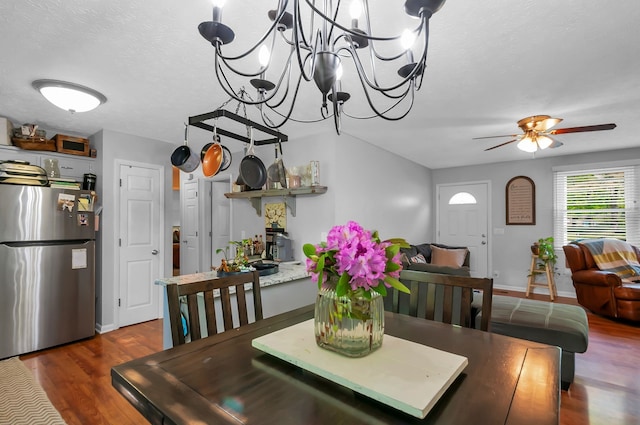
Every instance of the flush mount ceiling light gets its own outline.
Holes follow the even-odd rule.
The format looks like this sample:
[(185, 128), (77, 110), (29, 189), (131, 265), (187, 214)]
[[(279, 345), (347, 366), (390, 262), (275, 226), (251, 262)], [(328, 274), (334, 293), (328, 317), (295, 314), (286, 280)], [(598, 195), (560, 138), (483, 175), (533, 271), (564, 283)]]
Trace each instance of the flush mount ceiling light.
[[(405, 0), (404, 11), (407, 21), (403, 34), (390, 35), (389, 9), (373, 6), (371, 12), (368, 0), (333, 1), (277, 0), (275, 10), (265, 11), (265, 33), (250, 42), (239, 41), (247, 50), (229, 48), (236, 36), (231, 27), (222, 23), (222, 9), (226, 0), (213, 0), (213, 20), (200, 23), (198, 28), (201, 35), (215, 47), (215, 72), (218, 81), (227, 94), (242, 103), (257, 106), (265, 125), (277, 129), (289, 120), (301, 122), (292, 117), (302, 78), (308, 82), (313, 80), (321, 93), (320, 118), (313, 121), (323, 120), (333, 116), (336, 130), (340, 134), (340, 116), (343, 114), (357, 119), (379, 117), (389, 120), (400, 120), (408, 114), (413, 105), (415, 91), (420, 89), (425, 68), (429, 35), (429, 18), (444, 5), (446, 0)], [(356, 91), (362, 94), (374, 115), (357, 116), (342, 109)], [(259, 10), (265, 0), (249, 5), (236, 3), (236, 22), (243, 20), (248, 10)], [(255, 99), (245, 91), (245, 84), (253, 86), (257, 93)], [(379, 24), (378, 33), (373, 35), (372, 22)], [(244, 33), (252, 33), (257, 28), (246, 28)], [(391, 66), (390, 73), (382, 68)]]
[(32, 82), (32, 86), (42, 94), (49, 102), (62, 109), (72, 113), (89, 111), (106, 102), (107, 98), (102, 94), (90, 88), (76, 84), (57, 80), (43, 79)]

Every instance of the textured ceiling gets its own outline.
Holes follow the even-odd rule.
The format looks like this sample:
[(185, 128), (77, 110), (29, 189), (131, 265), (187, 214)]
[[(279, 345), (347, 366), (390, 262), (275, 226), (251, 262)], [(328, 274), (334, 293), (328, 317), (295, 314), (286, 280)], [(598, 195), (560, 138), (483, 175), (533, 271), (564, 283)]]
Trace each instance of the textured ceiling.
[[(424, 82), (409, 116), (401, 121), (344, 119), (342, 131), (431, 168), (437, 168), (531, 158), (531, 154), (520, 152), (514, 144), (484, 153), (484, 149), (507, 139), (470, 140), (474, 137), (518, 133), (517, 120), (530, 115), (545, 114), (565, 118), (558, 128), (614, 122), (619, 126), (614, 131), (572, 134), (559, 137), (565, 146), (538, 153), (538, 157), (640, 146), (640, 2), (629, 0), (606, 2), (595, 0), (515, 0), (450, 1), (431, 18), (429, 59)], [(16, 123), (35, 122), (46, 128), (63, 129), (73, 134), (90, 135), (103, 128), (181, 144), (186, 118), (215, 109), (227, 99), (214, 80), (212, 47), (197, 32), (199, 22), (212, 19), (210, 0), (135, 2), (120, 0), (23, 0), (0, 2), (0, 46), (3, 56), (0, 78), (0, 113)], [(107, 96), (109, 102), (94, 111), (72, 115), (50, 105), (30, 86), (33, 80), (42, 78), (66, 80), (94, 88)], [(276, 1), (229, 0), (222, 19), (239, 33), (257, 37), (266, 24), (258, 7), (247, 7), (250, 3), (276, 5)], [(330, 120), (315, 124), (287, 124), (282, 128), (292, 142), (305, 135), (334, 131)], [(315, 113), (319, 108), (319, 96), (309, 84), (299, 110)], [(402, 1), (371, 1), (371, 8), (388, 8), (382, 15), (390, 21), (396, 21), (391, 9), (402, 10)], [(209, 137), (196, 128), (191, 137)], [(357, 99), (344, 107), (358, 109)]]

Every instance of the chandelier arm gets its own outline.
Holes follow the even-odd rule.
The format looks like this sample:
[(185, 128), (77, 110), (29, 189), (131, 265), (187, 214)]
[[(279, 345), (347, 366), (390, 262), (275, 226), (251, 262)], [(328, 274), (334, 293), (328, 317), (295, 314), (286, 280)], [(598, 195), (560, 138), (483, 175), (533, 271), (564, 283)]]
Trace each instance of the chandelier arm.
[[(316, 37), (316, 44), (312, 50), (308, 53), (303, 62), (299, 49), (295, 49), (297, 54), (299, 68), (304, 79), (309, 82), (313, 79), (315, 71), (315, 64), (316, 56), (312, 53), (317, 51), (317, 45), (320, 37)], [(311, 57), (311, 63), (310, 67), (312, 72), (309, 74), (306, 73), (304, 66), (309, 59)], [(319, 29), (317, 33), (320, 33)]]
[[(264, 103), (264, 101), (253, 101), (252, 99), (248, 100), (242, 97), (238, 97), (233, 89), (232, 85), (228, 80), (216, 57), (215, 69), (216, 71), (216, 77), (218, 80), (225, 93), (231, 97), (235, 100), (244, 104), (254, 105), (258, 105)], [(244, 93), (244, 89), (239, 92)]]
[(258, 41), (255, 45), (243, 53), (237, 56), (225, 56), (223, 55), (220, 47), (221, 43), (216, 43), (215, 47), (219, 55), (226, 60), (234, 61), (237, 60), (242, 59), (246, 57), (257, 49), (271, 34), (276, 28), (278, 23), (278, 19), (276, 19), (269, 29), (265, 33)]
[(341, 0), (337, 0), (337, 4), (335, 8), (333, 19), (329, 22), (331, 22), (331, 28), (328, 33), (327, 36), (327, 41), (331, 40), (333, 35), (333, 32), (336, 27), (335, 22), (337, 22), (337, 17), (340, 6)]
[(369, 79), (362, 65), (358, 56), (353, 51), (353, 46), (348, 48), (342, 48), (339, 50), (347, 50), (350, 54), (356, 67), (357, 73), (363, 83), (366, 83), (368, 86), (377, 91), (386, 93), (387, 92), (395, 90), (405, 85), (408, 81), (412, 80), (416, 73), (419, 68), (419, 65), (414, 68), (409, 75), (398, 83), (392, 86), (386, 87), (381, 87), (376, 84), (372, 83)]
[[(380, 60), (387, 61), (394, 60), (399, 58), (407, 52), (404, 51), (395, 56), (386, 57), (380, 54), (375, 47), (375, 43), (371, 41), (370, 45), (376, 58)], [(416, 28), (411, 32), (417, 33), (419, 37), (423, 30), (423, 23), (424, 22), (420, 22)], [(423, 18), (423, 21), (429, 22), (428, 19)], [(369, 26), (367, 31), (371, 31), (371, 27)], [(400, 36), (395, 37), (396, 40), (402, 37)], [(428, 42), (428, 33), (425, 39)]]
[(219, 58), (225, 66), (231, 71), (236, 74), (245, 77), (255, 77), (260, 75), (264, 69), (259, 69), (256, 73), (251, 73), (243, 72), (231, 65), (231, 59), (228, 59), (220, 54), (219, 46), (216, 46), (216, 64)]
[[(382, 112), (378, 111), (378, 110), (374, 105), (368, 93), (365, 88), (365, 96), (370, 107), (376, 114), (377, 116), (389, 121), (397, 121), (402, 119), (408, 115), (411, 110), (413, 106), (415, 96), (414, 95), (414, 90), (408, 88), (405, 92), (403, 96), (397, 100), (398, 101)], [(390, 117), (385, 115), (397, 107), (409, 94), (411, 94), (411, 98), (409, 106), (405, 112), (401, 115), (396, 117)], [(410, 82), (410, 85), (413, 85), (413, 82)]]
[[(291, 78), (291, 61), (289, 59), (287, 69), (282, 73), (281, 78), (277, 85), (273, 91), (273, 94), (269, 98), (265, 99), (265, 104), (270, 108), (276, 108), (280, 106), (284, 102), (288, 96)], [(279, 92), (280, 87), (285, 75), (286, 73), (288, 76), (284, 94), (282, 94), (282, 99), (273, 104), (268, 103), (271, 99), (275, 99), (276, 96)], [(300, 83), (298, 81), (298, 86)]]
[(305, 0), (305, 1), (313, 11), (317, 13), (322, 19), (330, 23), (340, 29), (350, 34), (365, 38), (369, 40), (387, 41), (391, 41), (400, 39), (402, 35), (395, 36), (391, 37), (379, 37), (371, 36), (367, 34), (363, 34), (356, 32), (349, 28), (348, 28), (333, 20), (313, 5), (309, 0)]
[[(311, 42), (307, 40), (305, 35), (304, 28), (301, 18), (300, 10), (298, 1), (294, 1), (294, 15), (293, 20), (294, 24), (292, 28), (294, 44), (297, 48), (304, 47), (311, 51)], [(310, 30), (313, 35), (313, 31), (315, 19), (315, 15), (312, 14), (311, 19), (310, 26)], [(302, 44), (300, 44), (300, 40), (298, 35), (302, 35)]]
[[(398, 99), (395, 103), (385, 110), (381, 112), (375, 107), (369, 93), (367, 89), (367, 85), (361, 77), (360, 80), (365, 96), (370, 107), (376, 115), (388, 120), (393, 120), (391, 121), (399, 120), (406, 116), (412, 108), (414, 101), (414, 87), (413, 89), (414, 82), (412, 81), (408, 84), (406, 89), (402, 94), (395, 97), (388, 95), (386, 96), (391, 98)], [(410, 93), (411, 95), (411, 100), (410, 105), (406, 112), (400, 116), (396, 118), (390, 118), (385, 115), (386, 114), (397, 107)]]
[[(283, 115), (268, 105), (269, 109), (275, 112), (283, 118), (281, 122), (275, 125), (271, 122), (271, 125), (265, 121), (265, 125), (272, 128), (278, 128), (285, 124), (289, 120), (296, 102), (299, 89), (302, 78), (300, 77), (297, 82), (295, 91), (294, 92), (290, 107), (286, 115)], [(263, 121), (264, 123), (264, 118)]]

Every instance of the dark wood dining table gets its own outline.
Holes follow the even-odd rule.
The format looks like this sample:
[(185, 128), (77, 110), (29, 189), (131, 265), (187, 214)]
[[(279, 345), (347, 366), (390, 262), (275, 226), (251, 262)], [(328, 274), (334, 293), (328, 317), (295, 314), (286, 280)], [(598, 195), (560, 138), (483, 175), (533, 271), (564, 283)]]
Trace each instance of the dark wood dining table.
[[(313, 317), (313, 306), (307, 306), (242, 327), (170, 349), (114, 367), (111, 371), (112, 384), (151, 424), (448, 424), (477, 424), (550, 425), (559, 423), (560, 377), (560, 348), (500, 335), (387, 312), (385, 316), (385, 334), (408, 340), (467, 357), (468, 365), (441, 397), (424, 419), (418, 419), (304, 370), (252, 347), (251, 341), (255, 338), (309, 319)], [(406, 358), (406, 367), (411, 368), (420, 358)]]

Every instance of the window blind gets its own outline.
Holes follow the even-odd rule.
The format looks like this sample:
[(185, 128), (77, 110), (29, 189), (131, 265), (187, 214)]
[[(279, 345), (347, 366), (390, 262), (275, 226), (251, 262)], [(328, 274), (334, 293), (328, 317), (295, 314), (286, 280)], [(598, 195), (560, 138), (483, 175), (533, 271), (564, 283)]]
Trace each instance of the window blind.
[(640, 215), (637, 204), (639, 188), (637, 166), (625, 166), (623, 167), (597, 168), (567, 171), (555, 171), (554, 176), (554, 241), (557, 248), (573, 240), (589, 238), (614, 238), (624, 240), (632, 244), (640, 243)]

